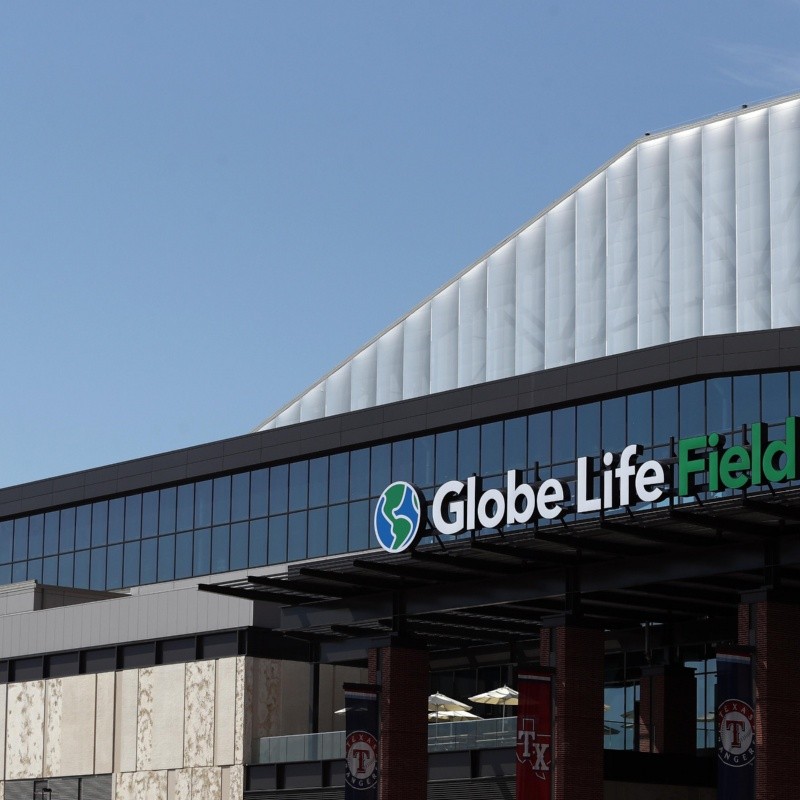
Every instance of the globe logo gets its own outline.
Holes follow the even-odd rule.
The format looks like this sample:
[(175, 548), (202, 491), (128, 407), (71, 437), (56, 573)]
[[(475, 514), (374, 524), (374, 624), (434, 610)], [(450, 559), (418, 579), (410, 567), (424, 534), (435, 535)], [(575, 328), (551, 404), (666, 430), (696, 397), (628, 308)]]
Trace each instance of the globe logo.
[(393, 553), (402, 552), (414, 542), (421, 525), (421, 508), (420, 499), (416, 489), (410, 484), (403, 481), (396, 481), (386, 488), (378, 499), (374, 520), (374, 530), (380, 546), (385, 550)]

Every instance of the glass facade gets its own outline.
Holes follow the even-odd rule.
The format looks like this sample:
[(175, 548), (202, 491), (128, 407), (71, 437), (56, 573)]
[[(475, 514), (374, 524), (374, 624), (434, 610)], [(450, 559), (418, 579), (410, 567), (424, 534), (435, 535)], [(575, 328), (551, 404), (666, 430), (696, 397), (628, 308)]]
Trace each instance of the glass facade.
[(529, 483), (553, 477), (574, 483), (575, 459), (579, 455), (599, 456), (602, 450), (618, 451), (631, 442), (644, 446), (644, 458), (668, 459), (670, 438), (713, 432), (725, 434), (734, 442), (742, 441), (741, 427), (759, 421), (770, 422), (770, 436), (782, 436), (785, 416), (800, 413), (800, 371), (710, 379), (491, 422), (193, 482), (0, 521), (0, 584), (33, 579), (48, 584), (103, 590), (167, 581), (363, 550), (372, 547), (371, 522), (377, 497), (392, 480), (411, 480), (430, 501), (433, 489), (448, 480), (481, 475), (484, 488), (503, 487), (507, 469), (520, 469)]

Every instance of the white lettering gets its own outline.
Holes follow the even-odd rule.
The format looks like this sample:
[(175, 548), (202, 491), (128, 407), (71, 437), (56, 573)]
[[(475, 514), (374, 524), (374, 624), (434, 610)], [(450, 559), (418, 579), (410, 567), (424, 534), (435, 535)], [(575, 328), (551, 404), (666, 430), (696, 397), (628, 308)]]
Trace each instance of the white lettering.
[[(435, 529), (439, 532), (446, 535), (455, 535), (464, 530), (464, 501), (460, 498), (464, 490), (464, 483), (455, 480), (444, 483), (437, 491), (434, 497), (432, 508), (432, 521)], [(452, 495), (455, 499), (447, 504), (447, 518), (442, 510), (447, 497)]]

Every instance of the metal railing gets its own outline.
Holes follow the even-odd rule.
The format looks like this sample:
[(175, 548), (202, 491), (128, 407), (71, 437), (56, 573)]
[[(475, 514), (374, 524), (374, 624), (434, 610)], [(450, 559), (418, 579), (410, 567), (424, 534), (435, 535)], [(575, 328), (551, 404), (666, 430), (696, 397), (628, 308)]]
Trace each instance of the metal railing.
[[(484, 720), (428, 724), (428, 752), (460, 751), (514, 746), (516, 730), (516, 716)], [(255, 739), (254, 763), (261, 764), (332, 760), (344, 758), (345, 731), (269, 737)]]

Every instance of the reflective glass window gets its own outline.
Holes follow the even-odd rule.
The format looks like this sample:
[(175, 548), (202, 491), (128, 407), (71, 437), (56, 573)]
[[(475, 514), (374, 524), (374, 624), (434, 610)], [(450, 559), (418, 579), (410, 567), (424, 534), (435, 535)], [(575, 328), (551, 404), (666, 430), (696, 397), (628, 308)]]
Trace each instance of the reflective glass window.
[(600, 453), (600, 403), (591, 403), (577, 407), (577, 455), (594, 457)]
[(177, 520), (176, 527), (178, 531), (190, 530), (193, 526), (194, 518), (194, 484), (185, 484), (178, 487), (177, 492)]
[(107, 544), (108, 506), (107, 501), (93, 503), (92, 508), (91, 543), (93, 547)]
[(126, 496), (125, 505), (125, 541), (131, 541), (140, 538), (141, 534), (141, 495)]
[(28, 558), (28, 517), (21, 517), (14, 520), (14, 534), (13, 557), (13, 561), (21, 561)]
[(90, 583), (90, 588), (94, 590), (101, 590), (105, 589), (106, 573), (106, 547), (99, 547), (91, 550)]
[(285, 513), (288, 505), (288, 465), (282, 465), (270, 468), (270, 492), (269, 511), (270, 515), (278, 513)]
[[(411, 440), (406, 440), (392, 443), (392, 481), (396, 481), (401, 480), (408, 481), (412, 479), (413, 471), (413, 465), (412, 460), (413, 448)], [(333, 497), (330, 502), (334, 502)]]
[(349, 489), (349, 453), (339, 453), (330, 457), (329, 468), (329, 503), (341, 502), (348, 499)]
[(175, 531), (176, 517), (177, 489), (174, 487), (160, 490), (159, 511), (159, 534), (172, 533)]
[(652, 392), (642, 392), (628, 397), (627, 404), (627, 443), (641, 445), (648, 448), (652, 443)]
[(213, 480), (213, 494), (212, 515), (213, 525), (230, 522), (231, 482), (230, 476), (224, 476)]
[(289, 511), (295, 511), (306, 508), (308, 503), (308, 460), (294, 462), (290, 465), (289, 478)]
[(287, 547), (287, 518), (285, 514), (280, 516), (270, 517), (268, 535), (268, 563), (273, 564), (282, 563), (286, 561)]
[(350, 489), (349, 493), (350, 499), (357, 499), (369, 497), (370, 483), (370, 452), (368, 448), (352, 451), (350, 461)]
[(267, 518), (260, 518), (251, 521), (250, 525), (249, 548), (249, 566), (251, 567), (267, 565)]
[(677, 387), (670, 387), (657, 390), (653, 394), (653, 433), (654, 445), (668, 445), (671, 437), (678, 438), (678, 392)]
[(122, 587), (123, 571), (123, 546), (120, 544), (107, 547), (106, 579), (106, 589), (118, 589)]
[(789, 413), (789, 396), (788, 373), (781, 372), (761, 375), (762, 420), (766, 422), (784, 422)]
[(347, 548), (348, 532), (348, 508), (346, 504), (328, 507), (328, 554), (337, 554), (346, 552)]
[(231, 499), (231, 521), (240, 521), (248, 519), (249, 515), (250, 497), (250, 472), (237, 474), (232, 476)]
[(75, 588), (89, 588), (90, 553), (89, 550), (82, 550), (75, 553), (74, 564), (74, 577), (73, 584)]
[[(458, 438), (456, 430), (443, 433), (437, 434), (435, 445), (436, 450), (435, 477), (434, 483), (438, 486), (447, 481), (457, 479), (457, 446)], [(379, 493), (373, 492), (373, 496)]]
[(74, 557), (72, 553), (67, 553), (58, 557), (58, 585), (63, 586), (73, 586), (73, 565)]
[(480, 462), (481, 474), (485, 476), (493, 475), (502, 472), (503, 466), (503, 422), (495, 422), (481, 425), (481, 453)]
[(327, 519), (328, 515), (327, 508), (321, 508), (310, 510), (308, 520), (308, 537), (307, 556), (311, 558), (325, 555), (327, 551)]
[(156, 582), (157, 574), (157, 552), (158, 540), (152, 539), (142, 539), (141, 546), (140, 577), (142, 585)]
[(542, 465), (551, 463), (551, 412), (542, 412), (529, 416), (528, 421), (528, 463), (531, 468), (537, 463)]
[(601, 408), (601, 447), (604, 451), (618, 453), (626, 446), (626, 402), (623, 396), (602, 401)]
[(212, 527), (211, 554), (211, 568), (212, 572), (223, 572), (229, 570), (230, 538), (230, 529), (228, 525)]
[(12, 564), (7, 564), (0, 567), (0, 585), (10, 584), (12, 581)]
[(471, 476), (479, 473), (480, 469), (480, 428), (476, 426), (458, 430), (458, 470), (457, 479), (462, 481)]
[(43, 558), (42, 563), (42, 582), (47, 585), (56, 585), (58, 576), (58, 559), (54, 556)]
[(309, 463), (309, 507), (315, 507), (326, 505), (328, 500), (328, 457), (313, 458)]
[(212, 491), (212, 483), (209, 479), (195, 483), (194, 502), (194, 523), (195, 527), (205, 527), (211, 525)]
[(159, 495), (158, 491), (152, 491), (142, 494), (142, 538), (146, 538), (156, 536), (158, 531), (158, 499)]
[(27, 561), (27, 580), (34, 580), (39, 583), (43, 583), (43, 563), (41, 558), (38, 558)]
[(575, 407), (554, 410), (552, 417), (552, 453), (553, 463), (575, 460)]
[(734, 376), (733, 382), (734, 428), (738, 430), (744, 425), (750, 425), (755, 422), (761, 421), (760, 404), (760, 387), (759, 376), (748, 375), (750, 376)]
[(75, 538), (75, 508), (65, 508), (60, 513), (60, 552), (68, 552), (74, 550)]
[(435, 439), (433, 435), (418, 437), (414, 440), (413, 453), (413, 481), (417, 486), (424, 487), (429, 487), (433, 486), (434, 480), (434, 453)]
[(158, 581), (165, 581), (174, 579), (175, 561), (175, 535), (166, 535), (159, 538), (158, 546)]
[(250, 490), (250, 514), (251, 518), (255, 518), (266, 516), (268, 512), (269, 482), (269, 469), (260, 469), (252, 471), (251, 475)]
[[(27, 569), (28, 561), (13, 563), (12, 576), (12, 582), (19, 582), (27, 580)], [(88, 585), (84, 588), (88, 588)]]
[(108, 520), (108, 542), (114, 544), (122, 542), (124, 538), (125, 504), (125, 498), (116, 498), (109, 501)]
[(193, 558), (193, 544), (194, 534), (190, 531), (176, 534), (175, 579), (189, 578), (192, 574)]
[(14, 525), (12, 520), (0, 522), (0, 563), (4, 564), (12, 561), (13, 549), (13, 535)]
[(44, 524), (44, 518), (42, 514), (37, 514), (29, 517), (28, 548), (28, 558), (38, 558), (42, 556), (43, 552)]
[(800, 416), (800, 371), (794, 371), (790, 373), (790, 414), (797, 416)]
[(288, 550), (287, 554), (289, 562), (306, 558), (307, 553), (307, 515), (305, 511), (290, 514), (288, 520)]
[(248, 540), (249, 522), (239, 522), (231, 525), (230, 562), (230, 570), (236, 570), (245, 569), (248, 565)]
[(91, 542), (91, 505), (83, 505), (76, 508), (76, 538), (75, 545), (76, 549), (85, 549), (89, 547)]
[(679, 390), (680, 437), (700, 435), (705, 434), (705, 382), (699, 381), (682, 385)]
[(383, 444), (371, 448), (371, 462), (370, 466), (371, 476), (371, 484), (370, 491), (372, 496), (378, 496), (391, 482), (391, 444)]
[(705, 432), (712, 433), (712, 432), (725, 433), (732, 431), (732, 382), (730, 378), (716, 378), (706, 382), (706, 421)]
[(44, 555), (50, 556), (58, 554), (59, 534), (59, 511), (45, 513)]
[(139, 584), (140, 546), (138, 541), (127, 542), (124, 546), (123, 573), (123, 586), (128, 587), (134, 586)]
[(515, 469), (524, 470), (527, 466), (527, 417), (506, 420), (504, 424), (504, 471)]
[(366, 550), (369, 546), (369, 536), (370, 532), (369, 517), (369, 501), (365, 500), (351, 503), (349, 510), (349, 526), (348, 547), (349, 551)]

